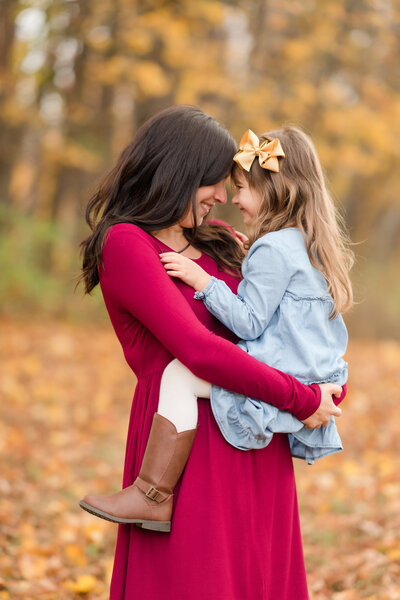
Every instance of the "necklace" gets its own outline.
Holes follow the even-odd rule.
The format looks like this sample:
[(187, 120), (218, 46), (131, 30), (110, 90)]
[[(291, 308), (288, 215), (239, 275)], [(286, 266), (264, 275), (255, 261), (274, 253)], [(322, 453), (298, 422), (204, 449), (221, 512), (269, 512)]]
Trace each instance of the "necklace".
[(178, 252), (178, 254), (183, 252), (184, 251), (190, 246), (190, 241), (184, 248), (179, 251), (176, 251), (177, 254)]
[[(191, 242), (188, 242), (182, 249), (178, 251), (174, 250), (171, 251), (178, 253), (179, 254), (185, 251), (191, 244)], [(157, 239), (158, 239), (164, 244), (168, 246), (168, 244), (165, 244), (165, 242), (157, 236), (153, 234), (151, 235)]]

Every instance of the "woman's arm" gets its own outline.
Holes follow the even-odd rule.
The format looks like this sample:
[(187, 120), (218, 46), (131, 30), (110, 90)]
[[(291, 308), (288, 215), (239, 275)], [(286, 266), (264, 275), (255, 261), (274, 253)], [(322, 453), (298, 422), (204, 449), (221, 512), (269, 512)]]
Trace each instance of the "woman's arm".
[(300, 420), (308, 418), (319, 408), (321, 397), (319, 385), (305, 386), (293, 377), (267, 366), (253, 358), (232, 343), (212, 333), (198, 320), (189, 304), (165, 272), (156, 249), (146, 233), (134, 225), (121, 224), (113, 227), (108, 234), (103, 251), (102, 285), (121, 309), (127, 311), (143, 323), (167, 349), (196, 375), (221, 387), (262, 400), (292, 413)]

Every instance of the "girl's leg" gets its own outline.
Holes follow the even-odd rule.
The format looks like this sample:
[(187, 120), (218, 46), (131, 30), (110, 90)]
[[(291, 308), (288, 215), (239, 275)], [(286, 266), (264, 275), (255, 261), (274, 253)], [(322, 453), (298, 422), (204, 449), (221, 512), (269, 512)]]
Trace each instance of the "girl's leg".
[(133, 523), (142, 528), (170, 532), (174, 488), (184, 469), (194, 441), (197, 423), (197, 397), (210, 397), (210, 384), (196, 377), (178, 361), (174, 360), (166, 368), (162, 377), (158, 412), (155, 413), (139, 475), (132, 485), (110, 496), (85, 496), (79, 503), (82, 508), (99, 517), (118, 523)]
[(158, 413), (173, 423), (179, 433), (183, 431), (196, 428), (198, 416), (197, 397), (210, 398), (210, 392), (211, 384), (195, 376), (190, 370), (177, 360), (175, 358), (165, 369), (161, 380), (160, 393), (158, 409)]

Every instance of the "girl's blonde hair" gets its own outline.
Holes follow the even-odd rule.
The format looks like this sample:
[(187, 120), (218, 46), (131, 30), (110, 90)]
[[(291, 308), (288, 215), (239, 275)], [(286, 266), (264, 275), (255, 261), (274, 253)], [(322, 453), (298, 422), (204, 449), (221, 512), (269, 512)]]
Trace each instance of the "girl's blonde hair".
[(353, 296), (349, 273), (354, 261), (354, 255), (350, 247), (350, 242), (345, 231), (342, 217), (340, 216), (326, 187), (322, 168), (312, 141), (303, 131), (292, 125), (262, 134), (260, 144), (265, 140), (279, 139), (286, 157), (279, 159), (279, 173), (273, 172), (261, 167), (256, 157), (249, 172), (240, 169), (240, 174), (247, 179), (250, 188), (254, 189), (262, 198), (260, 209), (248, 243), (248, 247), (264, 234), (289, 227), (297, 227), (302, 232), (311, 264), (323, 274), (327, 282), (328, 290), (335, 302), (330, 317), (332, 319), (352, 307)]

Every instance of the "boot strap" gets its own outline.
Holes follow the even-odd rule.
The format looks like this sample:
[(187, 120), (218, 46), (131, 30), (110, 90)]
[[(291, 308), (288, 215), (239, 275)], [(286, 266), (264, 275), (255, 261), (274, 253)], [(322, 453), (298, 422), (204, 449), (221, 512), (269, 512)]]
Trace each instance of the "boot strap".
[(170, 498), (173, 494), (168, 494), (159, 490), (155, 487), (150, 484), (139, 477), (137, 477), (134, 483), (145, 495), (149, 499), (158, 502), (156, 503), (161, 503)]

